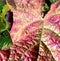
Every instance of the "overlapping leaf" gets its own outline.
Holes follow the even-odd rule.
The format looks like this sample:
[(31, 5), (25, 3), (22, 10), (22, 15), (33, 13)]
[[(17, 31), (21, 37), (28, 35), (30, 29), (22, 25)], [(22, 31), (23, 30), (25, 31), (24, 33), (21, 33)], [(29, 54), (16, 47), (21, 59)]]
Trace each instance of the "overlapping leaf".
[[(41, 14), (41, 11), (40, 11), (43, 8), (41, 7), (43, 4), (44, 3), (44, 0), (33, 0), (33, 1), (23, 0), (21, 1), (22, 0), (14, 1), (15, 4), (16, 5), (16, 8), (14, 8), (15, 6), (12, 5), (11, 0), (8, 0), (8, 4), (10, 6), (10, 8), (12, 8), (12, 11), (13, 11), (14, 23), (12, 28), (10, 32), (11, 35), (11, 38), (12, 38), (13, 42), (15, 42), (19, 40), (23, 37), (24, 34), (22, 35), (23, 32), (25, 33), (26, 32), (30, 33), (29, 30), (24, 31), (29, 26), (29, 27), (31, 28), (30, 30), (34, 29), (34, 30), (39, 27), (39, 24), (38, 23), (39, 23), (39, 21), (41, 21), (40, 17), (41, 18), (41, 15), (40, 14)], [(36, 25), (31, 25), (31, 27), (30, 27), (30, 24), (38, 22)], [(19, 14), (17, 15), (17, 14)], [(32, 28), (32, 27), (34, 27)], [(41, 5), (41, 6), (40, 6)], [(40, 27), (41, 27), (41, 26)]]
[[(60, 53), (59, 55), (60, 51), (59, 52), (60, 46), (59, 48), (60, 41), (60, 27), (59, 22), (60, 24), (60, 9), (59, 11), (60, 5), (60, 1), (57, 2), (53, 4), (52, 3), (51, 9), (45, 17), (44, 20), (44, 30), (42, 36), (42, 38), (43, 44), (44, 42), (50, 51), (52, 55), (56, 61), (59, 61), (60, 57)], [(53, 10), (53, 8), (54, 8), (54, 9)], [(48, 15), (49, 15), (49, 16), (48, 17)], [(47, 17), (46, 18), (46, 16), (47, 16)], [(46, 29), (46, 30), (45, 31), (45, 29)], [(46, 37), (46, 38), (45, 39), (45, 37)], [(43, 41), (43, 39), (44, 39), (44, 40)], [(45, 43), (45, 41), (46, 41), (46, 42)]]
[[(44, 2), (43, 1), (45, 0), (31, 0), (33, 1), (29, 0), (31, 1), (27, 0), (12, 0), (13, 1), (13, 5), (11, 1), (11, 0), (9, 0), (7, 1), (10, 8), (12, 9), (14, 17), (14, 23), (12, 28), (10, 32), (13, 43), (13, 44), (10, 49), (11, 53), (10, 54), (9, 61), (13, 61), (11, 60), (16, 61), (59, 61), (60, 57), (60, 33), (59, 35), (60, 31), (60, 1), (57, 2), (51, 5), (51, 9), (50, 10), (46, 15), (44, 18), (44, 21), (43, 21), (42, 22), (41, 15), (41, 9)], [(44, 22), (44, 24), (42, 23)], [(39, 32), (40, 30), (40, 34)]]

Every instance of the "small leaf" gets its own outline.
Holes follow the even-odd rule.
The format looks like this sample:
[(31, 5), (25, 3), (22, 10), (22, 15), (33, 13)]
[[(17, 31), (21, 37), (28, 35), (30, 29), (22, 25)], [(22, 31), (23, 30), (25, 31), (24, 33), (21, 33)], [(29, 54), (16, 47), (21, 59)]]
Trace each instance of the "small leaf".
[(5, 31), (2, 33), (1, 32), (0, 44), (0, 49), (2, 49), (9, 48), (9, 47), (12, 43), (12, 41), (10, 37), (9, 32), (7, 30)]
[(1, 32), (5, 29), (5, 25), (6, 25), (5, 21), (1, 16), (0, 18), (0, 32)]
[(4, 17), (0, 16), (0, 33), (8, 29), (8, 27), (9, 27), (7, 22), (6, 22)]

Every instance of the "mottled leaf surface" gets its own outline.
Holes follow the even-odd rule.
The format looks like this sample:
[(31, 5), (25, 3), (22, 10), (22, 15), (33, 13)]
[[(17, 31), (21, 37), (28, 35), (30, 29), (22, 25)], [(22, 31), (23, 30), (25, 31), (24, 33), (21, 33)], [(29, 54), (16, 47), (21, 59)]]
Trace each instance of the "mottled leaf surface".
[[(14, 2), (16, 6), (16, 10), (12, 4), (10, 4), (11, 0), (9, 0), (7, 2), (10, 8), (12, 9), (13, 12), (14, 23), (13, 23), (12, 29), (11, 29), (10, 34), (11, 34), (11, 38), (12, 38), (13, 42), (19, 41), (21, 38), (24, 37), (25, 33), (29, 33), (36, 30), (37, 29), (41, 28), (41, 26), (39, 26), (41, 24), (41, 11), (40, 10), (42, 10), (42, 6), (44, 2), (44, 0), (33, 0), (33, 1), (29, 1), (29, 0), (22, 0), (22, 1), (21, 0), (18, 0), (16, 1), (16, 0), (14, 0)], [(38, 23), (40, 23), (38, 24)], [(28, 28), (30, 28), (28, 29)], [(13, 3), (13, 2), (12, 2)], [(17, 15), (18, 14), (18, 15)], [(25, 30), (26, 29), (26, 30)], [(29, 30), (30, 29), (30, 30)]]
[(13, 14), (14, 22), (11, 30), (10, 33), (13, 43), (13, 44), (10, 48), (10, 55), (8, 60), (11, 61), (59, 61), (60, 59), (60, 1), (58, 1), (52, 4), (51, 7), (50, 11), (46, 14), (44, 18), (42, 18), (42, 13), (41, 15), (42, 11), (42, 7), (44, 3), (44, 0), (13, 0), (13, 3), (11, 0), (7, 0), (7, 3), (9, 7), (10, 7), (13, 12)]

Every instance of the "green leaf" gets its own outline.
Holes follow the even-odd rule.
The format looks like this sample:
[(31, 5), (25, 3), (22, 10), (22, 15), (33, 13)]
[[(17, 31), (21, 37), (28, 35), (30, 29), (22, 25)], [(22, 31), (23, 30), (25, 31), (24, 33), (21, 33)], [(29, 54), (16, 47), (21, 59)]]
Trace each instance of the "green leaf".
[(0, 0), (0, 15), (2, 12), (3, 7), (6, 3), (6, 0)]
[(3, 7), (0, 3), (0, 12), (1, 14), (2, 10)]
[(0, 33), (8, 29), (9, 26), (8, 25), (7, 21), (1, 16), (0, 17)]
[(0, 19), (0, 32), (1, 32), (5, 29), (6, 25), (5, 27), (6, 24), (3, 18), (1, 16)]
[(5, 16), (7, 11), (11, 10), (10, 9), (7, 4), (5, 5), (4, 6), (2, 10), (2, 15)]
[(59, 0), (50, 0), (51, 3), (53, 3)]
[(0, 16), (0, 33), (8, 29), (9, 27), (8, 23), (7, 22), (5, 17), (6, 13), (6, 12), (10, 10), (7, 4), (5, 4), (2, 10), (2, 12)]
[(9, 32), (7, 30), (5, 31), (2, 33), (1, 32), (0, 39), (0, 47), (1, 51), (3, 49), (9, 48), (9, 47), (12, 43), (12, 42)]

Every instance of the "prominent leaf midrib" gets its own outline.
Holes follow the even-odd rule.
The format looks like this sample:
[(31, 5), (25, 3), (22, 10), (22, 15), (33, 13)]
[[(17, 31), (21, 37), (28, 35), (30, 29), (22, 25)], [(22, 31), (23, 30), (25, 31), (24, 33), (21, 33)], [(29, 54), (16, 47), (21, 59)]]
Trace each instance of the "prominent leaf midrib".
[[(51, 54), (54, 60), (55, 61), (56, 61), (53, 56), (51, 51), (46, 44), (42, 41), (41, 41), (43, 30), (48, 30), (55, 34), (59, 37), (60, 37), (57, 33), (52, 30), (48, 28), (44, 28), (44, 23), (43, 21), (42, 28), (41, 34), (39, 40), (40, 40), (39, 44), (39, 48), (40, 48), (40, 44), (41, 42), (45, 45), (46, 45), (47, 48)], [(38, 52), (39, 54), (41, 53), (39, 52)], [(38, 57), (37, 60), (38, 61)], [(39, 49), (39, 51), (40, 51), (40, 50)]]
[[(42, 29), (40, 34), (39, 32), (40, 37), (39, 38), (39, 50), (40, 48), (40, 46), (42, 35), (44, 27), (44, 21), (42, 21)], [(38, 54), (40, 54), (40, 49), (38, 52)], [(38, 57), (39, 57), (38, 55), (37, 60), (38, 61)]]

